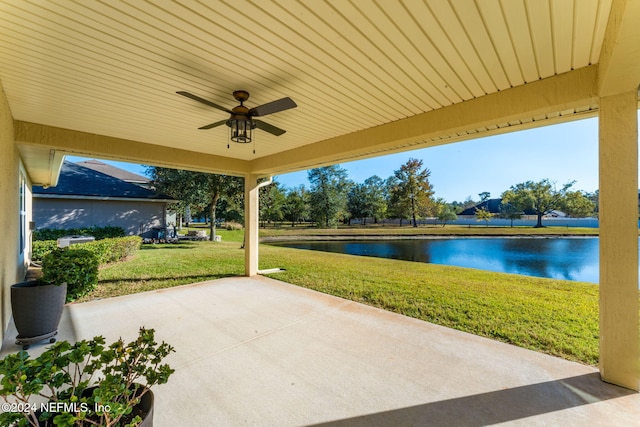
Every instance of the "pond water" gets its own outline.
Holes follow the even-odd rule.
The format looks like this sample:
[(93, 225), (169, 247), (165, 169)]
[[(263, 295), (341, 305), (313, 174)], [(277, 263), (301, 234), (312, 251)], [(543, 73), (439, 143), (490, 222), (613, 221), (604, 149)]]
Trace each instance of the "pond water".
[(356, 255), (371, 256), (464, 267), (541, 277), (598, 283), (599, 267), (598, 238), (466, 238), (374, 241), (328, 241), (284, 242), (277, 245), (294, 248), (334, 252)]

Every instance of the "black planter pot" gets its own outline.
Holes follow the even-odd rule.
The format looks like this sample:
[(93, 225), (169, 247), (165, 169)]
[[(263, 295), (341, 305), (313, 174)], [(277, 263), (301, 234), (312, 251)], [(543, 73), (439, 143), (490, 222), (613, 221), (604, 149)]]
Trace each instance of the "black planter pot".
[[(151, 390), (147, 389), (146, 393), (140, 398), (140, 402), (134, 407), (131, 416), (139, 415), (142, 419), (138, 427), (153, 427), (153, 417), (154, 397)], [(51, 417), (48, 421), (39, 421), (39, 427), (54, 427), (53, 418), (56, 414), (51, 414)], [(95, 387), (89, 387), (83, 391), (82, 395), (85, 397), (90, 397)], [(81, 425), (92, 425), (89, 420)], [(39, 419), (42, 413), (38, 410), (36, 413)], [(127, 422), (125, 421), (121, 420), (123, 422)]]
[(143, 414), (147, 415), (141, 415), (142, 421), (138, 427), (153, 427), (154, 398), (153, 392), (149, 389), (141, 398), (139, 403), (135, 409), (139, 410)]
[(43, 285), (36, 281), (28, 281), (15, 284), (11, 286), (11, 302), (14, 321), (18, 334), (15, 344), (22, 345), (26, 349), (30, 344), (47, 339), (51, 342), (55, 341), (53, 337), (56, 333), (62, 314), (66, 298), (66, 283), (61, 285)]

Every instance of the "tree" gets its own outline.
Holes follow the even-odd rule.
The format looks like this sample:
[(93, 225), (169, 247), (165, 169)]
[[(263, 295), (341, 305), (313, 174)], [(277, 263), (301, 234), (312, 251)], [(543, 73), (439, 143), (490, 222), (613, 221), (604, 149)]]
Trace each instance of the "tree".
[(366, 190), (364, 184), (354, 184), (350, 189), (347, 195), (347, 208), (350, 214), (350, 218), (359, 218), (362, 220), (363, 224), (366, 223), (366, 219), (369, 214), (366, 204)]
[(218, 223), (218, 218), (224, 218), (225, 221), (234, 221), (240, 223), (244, 223), (244, 180), (240, 178), (228, 177), (231, 178), (225, 186), (225, 190), (221, 195), (216, 205), (215, 215), (211, 218)]
[(309, 200), (311, 211), (311, 216), (319, 226), (323, 225), (328, 228), (336, 226), (338, 221), (347, 216), (347, 193), (350, 187), (350, 182), (347, 178), (347, 171), (338, 165), (332, 165), (332, 166), (317, 168), (308, 171), (308, 179), (311, 185), (309, 196)]
[(432, 187), (428, 179), (430, 175), (430, 171), (426, 168), (422, 169), (423, 165), (422, 160), (410, 158), (406, 163), (401, 166), (398, 170), (394, 171), (394, 175), (397, 180), (395, 185), (391, 190), (397, 206), (402, 207), (407, 206), (410, 211), (411, 218), (413, 219), (413, 226), (417, 228), (417, 217), (427, 215), (433, 204), (432, 197), (434, 193)]
[[(595, 192), (591, 193), (585, 193), (585, 197), (587, 197), (594, 205), (594, 213), (597, 217), (598, 216), (599, 208), (599, 190), (595, 190)], [(640, 203), (639, 206), (640, 208)]]
[(366, 191), (366, 197), (369, 210), (369, 215), (374, 218), (375, 223), (380, 218), (385, 218), (387, 208), (386, 197), (386, 187), (384, 182), (378, 175), (373, 175), (365, 180), (364, 183)]
[(523, 212), (512, 205), (512, 204), (503, 202), (500, 205), (500, 212), (499, 217), (509, 219), (511, 223), (511, 227), (513, 227), (513, 221), (521, 218)]
[(587, 195), (580, 191), (570, 191), (566, 193), (560, 209), (568, 215), (572, 217), (577, 217), (582, 218), (591, 216), (594, 214), (596, 205)]
[(480, 197), (480, 202), (484, 202), (490, 199), (491, 195), (490, 192), (482, 192), (477, 195)]
[(399, 185), (399, 181), (395, 176), (391, 176), (385, 181), (387, 210), (387, 216), (393, 218), (398, 218), (400, 222), (399, 225), (402, 226), (403, 219), (407, 218), (410, 211), (410, 205), (408, 200), (401, 198), (400, 192), (396, 190)]
[(457, 219), (457, 216), (455, 212), (455, 208), (439, 197), (434, 204), (435, 215), (437, 219), (441, 222), (443, 228), (448, 221), (453, 221)]
[(575, 182), (565, 184), (560, 190), (556, 190), (554, 184), (546, 178), (538, 182), (527, 181), (513, 186), (502, 195), (503, 203), (510, 203), (517, 209), (521, 211), (531, 210), (535, 211), (537, 218), (537, 224), (533, 227), (538, 228), (543, 227), (542, 222), (542, 216), (554, 209), (561, 209), (568, 190)]
[(489, 222), (495, 215), (496, 214), (490, 212), (484, 207), (475, 210), (475, 215), (477, 220), (480, 221), (485, 221), (485, 225), (488, 227)]
[(307, 214), (307, 194), (305, 191), (304, 186), (300, 186), (299, 188), (295, 188), (288, 191), (282, 206), (282, 211), (284, 219), (291, 222), (291, 226), (294, 227), (296, 222), (297, 222), (304, 218)]
[(285, 196), (279, 182), (275, 181), (273, 183), (259, 189), (259, 196), (260, 218), (262, 221), (264, 228), (265, 222), (274, 222), (281, 221), (283, 218), (282, 208), (285, 201)]
[(166, 194), (185, 203), (185, 205), (199, 207), (208, 211), (211, 219), (210, 228), (210, 239), (215, 240), (215, 229), (216, 209), (222, 197), (227, 203), (236, 202), (243, 193), (244, 183), (241, 178), (222, 175), (210, 174), (198, 172), (157, 167), (149, 167), (148, 171), (151, 176), (156, 191)]
[(350, 189), (347, 195), (347, 205), (351, 218), (360, 218), (365, 226), (367, 218), (378, 218), (384, 216), (386, 209), (384, 186), (382, 179), (374, 175), (366, 180), (361, 184), (354, 184)]

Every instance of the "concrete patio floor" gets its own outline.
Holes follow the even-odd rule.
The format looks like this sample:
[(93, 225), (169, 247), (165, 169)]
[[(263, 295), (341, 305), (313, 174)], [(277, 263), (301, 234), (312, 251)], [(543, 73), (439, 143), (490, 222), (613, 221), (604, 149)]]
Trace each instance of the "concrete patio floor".
[[(156, 329), (157, 339), (167, 341), (177, 349), (168, 362), (177, 370), (166, 385), (155, 387), (155, 426), (297, 426), (304, 425), (357, 426), (482, 426), (487, 425), (640, 426), (640, 394), (601, 382), (596, 369), (308, 290), (263, 277), (251, 278), (238, 277), (222, 279), (170, 289), (67, 306), (60, 328), (59, 339), (77, 340), (103, 334), (109, 342), (122, 336), (126, 341), (134, 338), (140, 325)], [(0, 354), (20, 350), (14, 343), (16, 329), (10, 324)], [(28, 350), (34, 354), (41, 352), (46, 346), (37, 345)]]

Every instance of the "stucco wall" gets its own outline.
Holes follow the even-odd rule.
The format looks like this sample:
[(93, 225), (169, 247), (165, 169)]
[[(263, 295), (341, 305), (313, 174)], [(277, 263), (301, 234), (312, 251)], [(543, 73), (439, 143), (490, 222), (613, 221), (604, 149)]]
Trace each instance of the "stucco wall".
[(0, 81), (0, 216), (0, 228), (3, 237), (0, 246), (0, 314), (1, 321), (0, 334), (0, 339), (4, 338), (4, 332), (11, 316), (10, 301), (10, 286), (22, 280), (26, 271), (26, 266), (20, 261), (19, 234), (19, 196), (18, 192), (19, 180), (20, 156), (14, 141), (13, 118), (4, 91)]
[(47, 228), (64, 229), (98, 226), (115, 226), (122, 227), (127, 235), (137, 235), (150, 231), (152, 227), (164, 226), (164, 203), (137, 201), (118, 201), (40, 198), (36, 196), (33, 200), (33, 217), (37, 229)]

